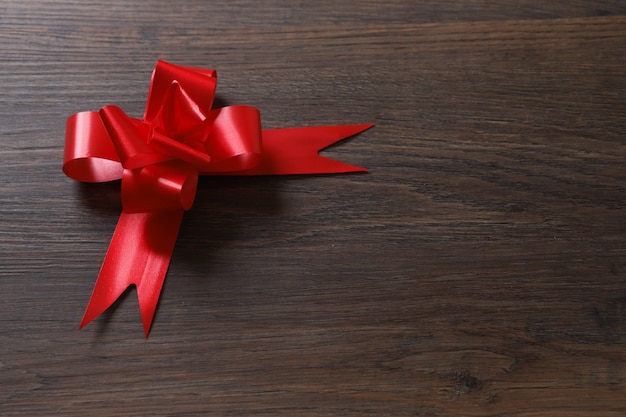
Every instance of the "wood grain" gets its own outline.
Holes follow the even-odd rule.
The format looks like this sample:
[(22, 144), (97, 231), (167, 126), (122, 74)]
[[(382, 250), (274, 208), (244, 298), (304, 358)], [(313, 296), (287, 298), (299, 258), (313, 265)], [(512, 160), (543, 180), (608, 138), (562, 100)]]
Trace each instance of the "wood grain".
[[(271, 416), (623, 416), (626, 412), (626, 57), (626, 4), (613, 1), (320, 1), (307, 4), (282, 1), (110, 1), (105, 4), (66, 0), (4, 1), (0, 7), (0, 414), (8, 416), (162, 415)], [(151, 71), (157, 59), (219, 70), (218, 103), (254, 105), (260, 109), (265, 127), (374, 122), (378, 126), (324, 153), (371, 169), (369, 174), (270, 178), (202, 178), (193, 210), (186, 213), (150, 337), (144, 340), (134, 290), (83, 331), (76, 330), (120, 211), (119, 183), (79, 185), (61, 173), (65, 118), (73, 113), (115, 103), (134, 116), (142, 115)]]

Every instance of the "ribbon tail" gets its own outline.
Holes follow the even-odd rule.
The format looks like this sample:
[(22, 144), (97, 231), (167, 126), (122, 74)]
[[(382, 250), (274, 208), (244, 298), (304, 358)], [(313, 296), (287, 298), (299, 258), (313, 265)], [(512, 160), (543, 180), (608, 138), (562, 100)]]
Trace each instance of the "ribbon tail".
[(114, 233), (89, 302), (79, 327), (82, 328), (110, 307), (131, 284), (136, 286), (139, 304), (145, 336), (149, 333), (162, 287), (182, 220), (183, 210), (149, 213), (132, 213), (122, 212)]
[(369, 123), (367, 124), (289, 128), (263, 130), (262, 139), (262, 153), (260, 163), (254, 168), (239, 172), (228, 173), (227, 175), (278, 175), (301, 174), (317, 174), (355, 172), (365, 172), (367, 169), (318, 155), (319, 151), (339, 141), (362, 132), (375, 125)]

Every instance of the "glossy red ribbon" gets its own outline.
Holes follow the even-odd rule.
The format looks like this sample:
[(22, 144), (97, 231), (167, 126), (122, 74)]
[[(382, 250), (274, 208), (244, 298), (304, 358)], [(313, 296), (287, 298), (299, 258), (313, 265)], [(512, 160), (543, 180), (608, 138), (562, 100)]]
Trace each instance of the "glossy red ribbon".
[(145, 335), (149, 332), (184, 212), (192, 207), (196, 191), (198, 175), (267, 175), (357, 172), (365, 169), (320, 156), (317, 152), (333, 143), (361, 132), (374, 124), (310, 127), (262, 130), (259, 110), (248, 106), (234, 106), (212, 109), (217, 78), (214, 70), (178, 66), (160, 60), (154, 69), (143, 119), (130, 118), (117, 106), (105, 106), (98, 112), (81, 112), (70, 117), (67, 122), (63, 170), (71, 178), (85, 182), (101, 182), (121, 179), (122, 212), (80, 326), (82, 328), (112, 305), (131, 284), (136, 286)]

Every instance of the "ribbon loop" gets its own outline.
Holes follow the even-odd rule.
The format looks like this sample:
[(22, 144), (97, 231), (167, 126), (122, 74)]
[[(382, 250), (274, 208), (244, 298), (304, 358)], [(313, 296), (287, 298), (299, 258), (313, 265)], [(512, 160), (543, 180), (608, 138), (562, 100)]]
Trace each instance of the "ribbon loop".
[(134, 170), (125, 170), (122, 179), (122, 202), (123, 210), (130, 213), (150, 212), (180, 210), (189, 210), (193, 203), (196, 192), (198, 175), (196, 171), (176, 161), (166, 163), (150, 165)]
[(82, 182), (104, 182), (116, 180), (121, 178), (123, 170), (119, 157), (98, 112), (80, 112), (69, 117), (66, 124), (66, 137), (64, 150), (63, 171), (69, 177)]
[(144, 116), (144, 120), (152, 122), (157, 118), (158, 114), (163, 112), (163, 108), (168, 106), (167, 102), (169, 90), (174, 82), (184, 86), (187, 97), (197, 105), (198, 109), (206, 110), (210, 110), (213, 104), (217, 81), (217, 75), (215, 70), (180, 66), (163, 61), (158, 61), (156, 66), (153, 72)]
[(153, 126), (156, 131), (183, 143), (199, 143), (205, 140), (210, 126), (206, 123), (207, 119), (205, 112), (211, 108), (202, 109), (193, 99), (186, 89), (182, 87), (178, 81), (172, 81), (167, 90), (162, 104), (156, 118), (152, 121), (147, 121)]
[(201, 172), (207, 173), (214, 172), (236, 172), (251, 169), (259, 163), (262, 149), (262, 133), (260, 113), (256, 108), (248, 106), (229, 106), (212, 111), (211, 116), (213, 120), (211, 132), (204, 146), (207, 152), (212, 158), (212, 164)]
[(122, 179), (121, 194), (123, 209), (81, 324), (81, 328), (107, 309), (128, 286), (136, 284), (144, 330), (148, 334), (175, 243), (183, 212), (190, 209), (195, 197), (199, 173), (213, 175), (272, 175), (347, 172), (359, 172), (365, 169), (318, 156), (318, 151), (331, 144), (369, 128), (372, 124), (262, 130), (259, 110), (249, 106), (235, 106), (212, 109), (217, 77), (215, 70), (178, 66), (159, 60), (153, 73), (143, 120), (131, 118), (120, 108), (112, 105), (103, 107), (99, 112), (81, 112), (68, 118), (63, 165), (63, 170), (69, 177), (86, 182), (100, 182)]
[(147, 139), (150, 132), (147, 126), (140, 121), (131, 119), (118, 106), (105, 106), (100, 111), (103, 123), (115, 148), (123, 167), (127, 169), (136, 169), (144, 166), (161, 162), (171, 159), (165, 154), (156, 152), (149, 147), (147, 143)]

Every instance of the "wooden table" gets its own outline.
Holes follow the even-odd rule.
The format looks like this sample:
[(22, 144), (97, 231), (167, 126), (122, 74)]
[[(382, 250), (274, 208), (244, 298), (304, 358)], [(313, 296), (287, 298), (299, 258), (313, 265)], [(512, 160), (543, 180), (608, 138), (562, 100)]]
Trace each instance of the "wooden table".
[[(190, 416), (626, 416), (626, 3), (618, 1), (343, 1), (147, 1), (5, 0), (0, 5), (0, 412), (4, 416)], [(158, 60), (218, 70), (218, 104), (248, 104), (260, 108), (265, 128), (375, 122), (376, 127), (323, 153), (371, 169), (367, 174), (201, 179), (194, 207), (185, 215), (150, 336), (144, 338), (134, 289), (82, 331), (77, 329), (121, 210), (119, 183), (79, 184), (61, 172), (66, 117), (114, 103), (134, 117), (142, 117), (151, 71)]]

